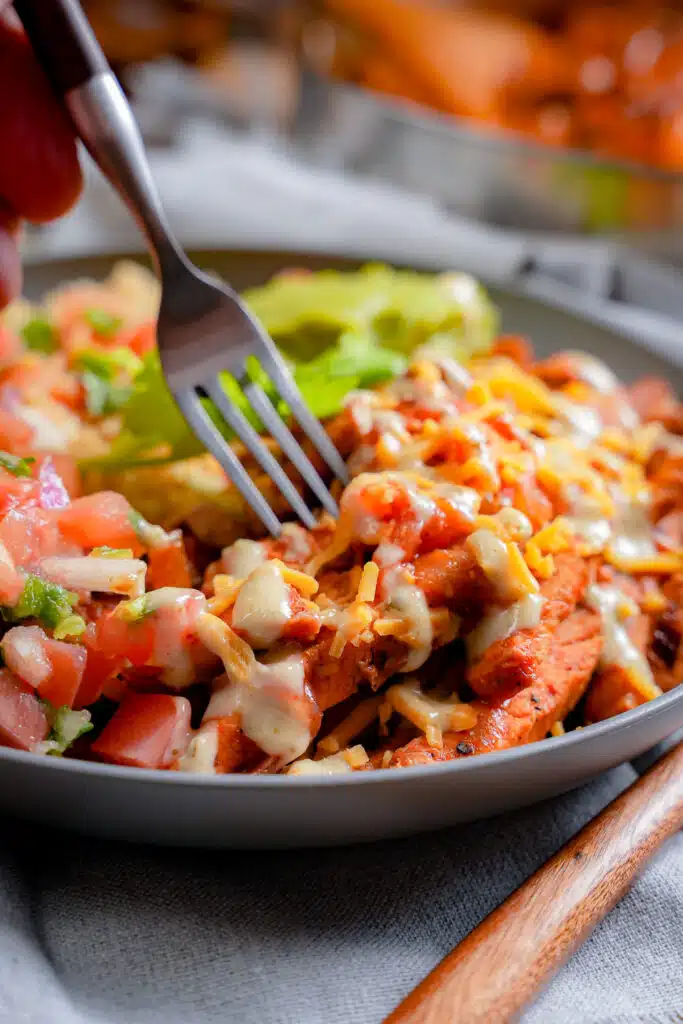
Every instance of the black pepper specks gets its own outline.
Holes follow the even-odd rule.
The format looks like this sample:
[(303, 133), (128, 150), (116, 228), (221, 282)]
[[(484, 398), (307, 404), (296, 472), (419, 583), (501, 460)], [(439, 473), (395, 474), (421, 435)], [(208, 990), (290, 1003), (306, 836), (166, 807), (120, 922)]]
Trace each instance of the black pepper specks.
[(474, 746), (467, 742), (462, 741), (457, 744), (456, 749), (457, 752), (462, 755), (470, 755), (474, 753)]

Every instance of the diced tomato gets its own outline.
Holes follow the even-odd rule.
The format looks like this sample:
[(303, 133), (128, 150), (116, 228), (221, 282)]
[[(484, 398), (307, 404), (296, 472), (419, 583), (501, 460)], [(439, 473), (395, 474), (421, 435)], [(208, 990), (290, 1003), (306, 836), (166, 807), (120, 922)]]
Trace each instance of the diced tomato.
[(112, 763), (145, 768), (167, 768), (186, 750), (190, 740), (190, 722), (191, 706), (186, 698), (163, 694), (130, 693), (125, 698), (99, 737), (92, 746), (92, 751), (102, 759)]
[(74, 410), (78, 410), (82, 408), (84, 403), (84, 388), (80, 380), (73, 376), (63, 373), (55, 378), (54, 382), (49, 389), (49, 394), (54, 400), (63, 404)]
[(4, 515), (8, 511), (21, 505), (33, 505), (37, 504), (39, 489), (35, 481), (24, 477), (17, 477), (4, 469), (0, 469), (0, 515)]
[(102, 695), (105, 685), (111, 681), (123, 667), (126, 659), (122, 654), (107, 655), (97, 648), (97, 627), (95, 623), (91, 623), (85, 633), (83, 639), (87, 655), (84, 673), (73, 703), (74, 708), (79, 709), (86, 707), (93, 703)]
[(293, 640), (303, 643), (311, 643), (320, 632), (321, 624), (319, 616), (310, 610), (310, 604), (304, 600), (294, 587), (288, 585), (288, 593), (291, 612), (291, 617), (283, 626), (281, 639), (286, 640)]
[(0, 365), (9, 365), (21, 358), (23, 351), (23, 347), (19, 337), (6, 328), (0, 326)]
[(25, 581), (23, 577), (18, 571), (10, 554), (4, 546), (0, 543), (0, 604), (13, 606), (19, 599), (24, 589)]
[(87, 653), (84, 647), (45, 637), (44, 648), (52, 667), (52, 673), (38, 688), (39, 696), (48, 701), (55, 707), (67, 706), (72, 707), (83, 678), (87, 659)]
[[(197, 591), (171, 588), (171, 592), (162, 594), (167, 600), (136, 621), (127, 621), (114, 611), (103, 615), (97, 622), (97, 648), (108, 657), (123, 656), (136, 668), (156, 669), (160, 671), (162, 680), (172, 687), (179, 688), (193, 681), (196, 669), (207, 662), (207, 650), (195, 637), (194, 628), (197, 617), (205, 608), (204, 596)], [(161, 591), (153, 591), (147, 596), (150, 603), (162, 596)], [(209, 655), (212, 663), (215, 656)]]
[(0, 540), (16, 563), (25, 567), (34, 565), (43, 558), (60, 552), (65, 553), (69, 550), (57, 527), (54, 512), (34, 507), (10, 509), (0, 523)]
[(131, 548), (138, 554), (142, 549), (131, 522), (131, 506), (123, 495), (109, 491), (104, 491), (77, 499), (61, 512), (58, 519), (59, 528), (65, 538), (86, 548), (105, 546), (116, 548)]
[(37, 744), (47, 737), (49, 726), (42, 705), (29, 686), (21, 681), (7, 669), (0, 669), (0, 745), (28, 751), (33, 750)]
[(125, 346), (129, 348), (138, 356), (143, 356), (154, 348), (156, 344), (156, 324), (153, 322), (149, 322), (138, 327), (122, 331), (118, 335), (115, 343), (119, 346)]
[(6, 410), (0, 408), (0, 449), (16, 454), (25, 455), (31, 449), (33, 440), (33, 429), (19, 418)]
[(492, 354), (496, 356), (501, 356), (512, 360), (524, 369), (528, 369), (533, 363), (533, 349), (530, 343), (526, 338), (516, 335), (501, 335), (494, 343)]
[(152, 617), (144, 618), (139, 621), (127, 621), (112, 611), (101, 617), (97, 624), (97, 649), (103, 657), (113, 660), (121, 656), (137, 666), (143, 666), (151, 659), (155, 640), (155, 624)]
[(192, 581), (191, 568), (186, 553), (182, 535), (178, 534), (169, 545), (149, 550), (147, 580), (149, 590), (169, 586), (183, 588), (192, 588)]

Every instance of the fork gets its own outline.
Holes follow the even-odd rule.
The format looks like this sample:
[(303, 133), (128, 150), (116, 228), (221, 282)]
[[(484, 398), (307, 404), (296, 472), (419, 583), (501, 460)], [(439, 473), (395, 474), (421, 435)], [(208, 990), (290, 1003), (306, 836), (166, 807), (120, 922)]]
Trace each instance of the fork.
[(144, 234), (161, 283), (161, 301), (157, 329), (158, 350), (168, 386), (191, 429), (211, 453), (269, 532), (277, 537), (281, 522), (209, 415), (201, 398), (210, 397), (224, 420), (281, 493), (304, 526), (313, 527), (315, 518), (289, 476), (244, 414), (229, 399), (220, 382), (219, 373), (228, 372), (237, 380), (252, 409), (323, 507), (334, 516), (338, 507), (328, 488), (265, 391), (249, 371), (254, 357), (300, 428), (333, 473), (343, 483), (348, 479), (345, 463), (319, 421), (306, 406), (290, 372), (271, 339), (231, 287), (211, 277), (192, 264), (172, 232), (153, 181), (142, 138), (130, 106), (77, 0), (15, 0), (14, 6), (49, 81), (68, 112), (78, 135), (103, 173), (123, 199)]

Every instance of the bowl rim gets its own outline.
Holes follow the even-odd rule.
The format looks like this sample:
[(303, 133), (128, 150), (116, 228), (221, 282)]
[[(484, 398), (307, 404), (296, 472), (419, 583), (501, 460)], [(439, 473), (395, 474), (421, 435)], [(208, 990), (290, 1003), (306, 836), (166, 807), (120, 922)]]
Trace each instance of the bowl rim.
[(667, 714), (670, 709), (683, 702), (683, 687), (680, 686), (638, 707), (600, 722), (570, 732), (558, 737), (550, 737), (524, 745), (444, 762), (403, 767), (394, 771), (353, 772), (348, 775), (294, 776), (284, 775), (184, 773), (170, 770), (139, 768), (37, 754), (0, 746), (0, 763), (5, 762), (107, 779), (127, 779), (160, 784), (218, 788), (277, 789), (297, 787), (301, 789), (364, 787), (384, 784), (399, 779), (411, 780), (481, 771), (496, 765), (512, 765), (520, 760), (543, 756), (553, 750), (568, 752), (613, 734), (635, 728), (645, 720)]

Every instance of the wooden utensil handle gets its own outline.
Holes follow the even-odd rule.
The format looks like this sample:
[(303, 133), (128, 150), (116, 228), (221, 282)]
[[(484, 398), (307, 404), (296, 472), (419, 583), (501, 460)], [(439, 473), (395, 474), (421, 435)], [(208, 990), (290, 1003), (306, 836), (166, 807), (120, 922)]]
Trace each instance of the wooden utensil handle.
[(512, 1021), (630, 887), (641, 868), (667, 838), (683, 827), (683, 746), (682, 742), (596, 817), (453, 950), (386, 1019), (385, 1024), (501, 1024)]

